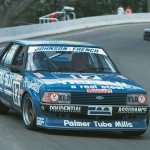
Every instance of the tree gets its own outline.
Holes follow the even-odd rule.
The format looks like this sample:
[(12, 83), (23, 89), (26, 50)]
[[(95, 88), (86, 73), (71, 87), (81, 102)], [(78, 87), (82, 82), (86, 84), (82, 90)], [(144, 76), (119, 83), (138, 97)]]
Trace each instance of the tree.
[(28, 11), (28, 9), (34, 5), (36, 2), (37, 4), (37, 0), (20, 0), (22, 1), (18, 0), (1, 0), (0, 3), (1, 4), (0, 7), (0, 27), (3, 27), (11, 25), (13, 22), (17, 20), (17, 18), (18, 18)]
[(0, 0), (0, 27), (5, 27), (12, 26), (29, 24), (38, 23), (38, 18), (45, 15), (49, 14), (55, 11), (60, 11), (62, 7), (63, 6), (67, 5), (75, 8), (75, 11), (77, 18), (102, 15), (110, 14), (114, 13), (115, 14), (118, 7), (121, 3), (125, 8), (129, 5), (132, 9), (134, 13), (139, 12), (147, 12), (147, 1), (150, 6), (150, 0), (99, 0)]

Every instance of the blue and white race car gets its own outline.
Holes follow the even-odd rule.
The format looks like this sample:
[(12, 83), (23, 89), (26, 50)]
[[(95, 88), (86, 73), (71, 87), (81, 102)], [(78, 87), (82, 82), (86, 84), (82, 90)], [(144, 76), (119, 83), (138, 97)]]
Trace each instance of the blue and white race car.
[(150, 40), (150, 28), (145, 28), (144, 31), (144, 35), (143, 36), (144, 40)]
[(125, 134), (138, 135), (144, 134), (148, 127), (149, 121), (149, 110), (147, 94), (143, 88), (133, 81), (128, 79), (120, 74), (118, 70), (108, 55), (101, 46), (87, 43), (63, 41), (31, 41), (20, 40), (16, 41), (12, 41), (3, 51), (0, 57), (0, 114), (6, 114), (10, 108), (22, 113), (23, 121), (25, 125), (28, 129), (34, 129), (37, 127), (52, 129), (88, 130), (98, 131), (105, 130), (116, 130), (121, 131)]

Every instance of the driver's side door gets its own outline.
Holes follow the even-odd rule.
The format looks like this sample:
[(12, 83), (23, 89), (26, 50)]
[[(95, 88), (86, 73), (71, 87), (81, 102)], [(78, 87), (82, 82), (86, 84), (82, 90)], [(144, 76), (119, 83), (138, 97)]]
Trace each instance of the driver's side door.
[(22, 77), (23, 76), (18, 73), (15, 73), (11, 72), (12, 63), (13, 64), (17, 66), (17, 64), (18, 62), (16, 61), (20, 53), (22, 52), (23, 46), (22, 46), (18, 44), (13, 43), (6, 52), (3, 56), (2, 59), (3, 60), (2, 64), (2, 68), (3, 68), (1, 73), (3, 77), (3, 98), (12, 107), (16, 109), (18, 106), (18, 109), (21, 105), (20, 98), (20, 84)]

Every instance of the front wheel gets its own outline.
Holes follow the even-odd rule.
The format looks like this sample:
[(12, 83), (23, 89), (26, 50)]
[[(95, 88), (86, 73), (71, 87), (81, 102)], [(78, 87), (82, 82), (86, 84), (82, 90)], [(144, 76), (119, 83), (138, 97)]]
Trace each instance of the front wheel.
[(36, 117), (34, 108), (31, 96), (28, 94), (26, 94), (23, 101), (22, 109), (22, 113), (23, 121), (27, 129), (33, 130), (36, 129)]

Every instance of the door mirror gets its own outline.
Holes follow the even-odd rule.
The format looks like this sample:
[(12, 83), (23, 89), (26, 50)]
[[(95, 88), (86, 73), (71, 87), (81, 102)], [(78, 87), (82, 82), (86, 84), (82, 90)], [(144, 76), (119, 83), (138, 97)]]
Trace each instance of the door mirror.
[(19, 66), (11, 66), (11, 72), (16, 73), (21, 73), (21, 67)]

